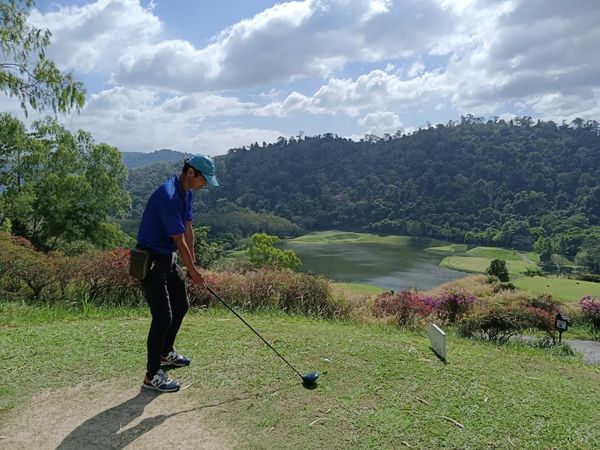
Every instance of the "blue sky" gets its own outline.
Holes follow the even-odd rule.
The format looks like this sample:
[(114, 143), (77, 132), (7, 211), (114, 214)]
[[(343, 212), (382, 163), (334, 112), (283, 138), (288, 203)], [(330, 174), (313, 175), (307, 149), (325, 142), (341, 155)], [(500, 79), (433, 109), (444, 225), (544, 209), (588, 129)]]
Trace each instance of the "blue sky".
[[(321, 0), (278, 2), (258, 0), (222, 0), (217, 2), (165, 0), (38, 1), (29, 19), (33, 25), (50, 29), (54, 35), (48, 53), (65, 71), (72, 71), (85, 83), (88, 93), (86, 106), (80, 113), (59, 118), (71, 128), (91, 130), (96, 139), (116, 146), (123, 151), (152, 151), (163, 147), (194, 153), (224, 154), (233, 147), (295, 135), (301, 130), (308, 135), (332, 133), (357, 139), (367, 133), (382, 135), (402, 130), (406, 133), (430, 123), (444, 123), (466, 114), (509, 118), (519, 114), (559, 121), (577, 118), (600, 120), (600, 3), (583, 0)], [(1, 109), (20, 114), (18, 106), (12, 99), (0, 97)]]

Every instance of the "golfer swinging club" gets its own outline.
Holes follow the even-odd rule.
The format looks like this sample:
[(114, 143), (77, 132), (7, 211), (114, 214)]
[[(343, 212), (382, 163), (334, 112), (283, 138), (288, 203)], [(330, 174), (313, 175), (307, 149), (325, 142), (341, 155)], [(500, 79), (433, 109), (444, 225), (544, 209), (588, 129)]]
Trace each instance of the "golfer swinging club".
[(147, 340), (147, 371), (142, 387), (163, 392), (174, 392), (179, 390), (181, 383), (168, 377), (161, 365), (180, 367), (191, 365), (190, 359), (178, 353), (174, 347), (174, 342), (183, 319), (189, 307), (184, 275), (176, 260), (176, 251), (178, 251), (194, 284), (200, 287), (206, 287), (202, 274), (195, 264), (192, 200), (192, 191), (199, 191), (204, 185), (219, 186), (215, 173), (215, 164), (209, 156), (197, 155), (185, 160), (181, 173), (167, 181), (155, 190), (147, 202), (138, 231), (137, 248), (147, 252), (149, 269), (146, 276), (141, 280), (142, 289), (151, 311), (152, 320)]

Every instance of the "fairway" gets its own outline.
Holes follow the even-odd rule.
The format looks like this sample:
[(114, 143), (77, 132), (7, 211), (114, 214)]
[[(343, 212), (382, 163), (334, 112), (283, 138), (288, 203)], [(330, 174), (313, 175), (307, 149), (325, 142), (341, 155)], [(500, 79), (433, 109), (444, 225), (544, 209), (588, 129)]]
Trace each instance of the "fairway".
[(194, 360), (192, 367), (170, 371), (171, 376), (180, 378), (186, 389), (176, 394), (153, 396), (140, 394), (139, 386), (144, 372), (146, 334), (149, 320), (144, 310), (121, 317), (83, 318), (84, 314), (61, 314), (58, 321), (17, 308), (0, 310), (4, 325), (0, 329), (0, 357), (22, 362), (8, 366), (0, 382), (0, 432), (3, 448), (84, 448), (98, 438), (109, 446), (141, 448), (166, 442), (180, 448), (288, 448), (458, 448), (596, 448), (600, 443), (600, 411), (597, 407), (597, 387), (600, 382), (600, 368), (583, 364), (578, 358), (553, 356), (549, 351), (516, 345), (500, 346), (450, 336), (448, 365), (433, 356), (424, 333), (404, 332), (394, 327), (323, 321), (279, 315), (249, 314), (246, 318), (302, 372), (316, 370), (322, 373), (317, 389), (305, 390), (296, 376), (241, 323), (224, 310), (191, 313), (185, 320), (176, 347)]
[(524, 277), (514, 280), (513, 283), (519, 288), (537, 295), (546, 294), (550, 294), (555, 297), (568, 302), (577, 302), (586, 296), (600, 296), (600, 283), (596, 283), (557, 277), (537, 277)]
[(341, 291), (342, 292), (346, 292), (351, 294), (364, 295), (375, 295), (385, 291), (385, 290), (376, 286), (366, 284), (352, 283), (331, 283), (332, 287)]
[[(457, 270), (474, 273), (485, 273), (492, 260), (497, 259), (505, 260), (510, 274), (514, 276), (521, 275), (527, 270), (534, 270), (539, 269), (537, 262), (539, 260), (537, 255), (531, 252), (527, 253), (511, 250), (492, 247), (476, 247), (469, 250), (463, 255), (459, 256), (453, 255), (445, 257), (440, 263), (441, 266)], [(442, 252), (442, 249), (448, 249), (453, 253), (457, 253), (457, 247), (447, 246), (427, 250), (432, 250)]]

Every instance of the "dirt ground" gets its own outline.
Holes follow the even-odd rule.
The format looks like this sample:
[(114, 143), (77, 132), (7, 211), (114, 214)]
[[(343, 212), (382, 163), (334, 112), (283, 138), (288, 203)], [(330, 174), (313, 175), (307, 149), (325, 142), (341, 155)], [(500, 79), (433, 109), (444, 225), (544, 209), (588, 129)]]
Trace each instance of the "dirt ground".
[(205, 418), (219, 408), (218, 404), (198, 404), (189, 393), (193, 391), (185, 389), (177, 393), (163, 394), (141, 388), (139, 384), (103, 383), (94, 385), (80, 385), (67, 389), (45, 391), (28, 400), (26, 407), (18, 407), (5, 423), (0, 424), (0, 449), (151, 449), (166, 448), (189, 449), (225, 449), (234, 447), (235, 434), (225, 428), (217, 430), (205, 424)]

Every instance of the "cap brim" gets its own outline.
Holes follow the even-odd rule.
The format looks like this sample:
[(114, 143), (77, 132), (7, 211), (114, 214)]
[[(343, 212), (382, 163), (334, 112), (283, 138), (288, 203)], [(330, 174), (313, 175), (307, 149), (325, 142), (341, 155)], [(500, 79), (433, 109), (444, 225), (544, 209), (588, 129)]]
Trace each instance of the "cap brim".
[(220, 186), (215, 176), (213, 175), (208, 175), (204, 173), (202, 173), (202, 174), (208, 183), (210, 185), (214, 187), (218, 187)]

